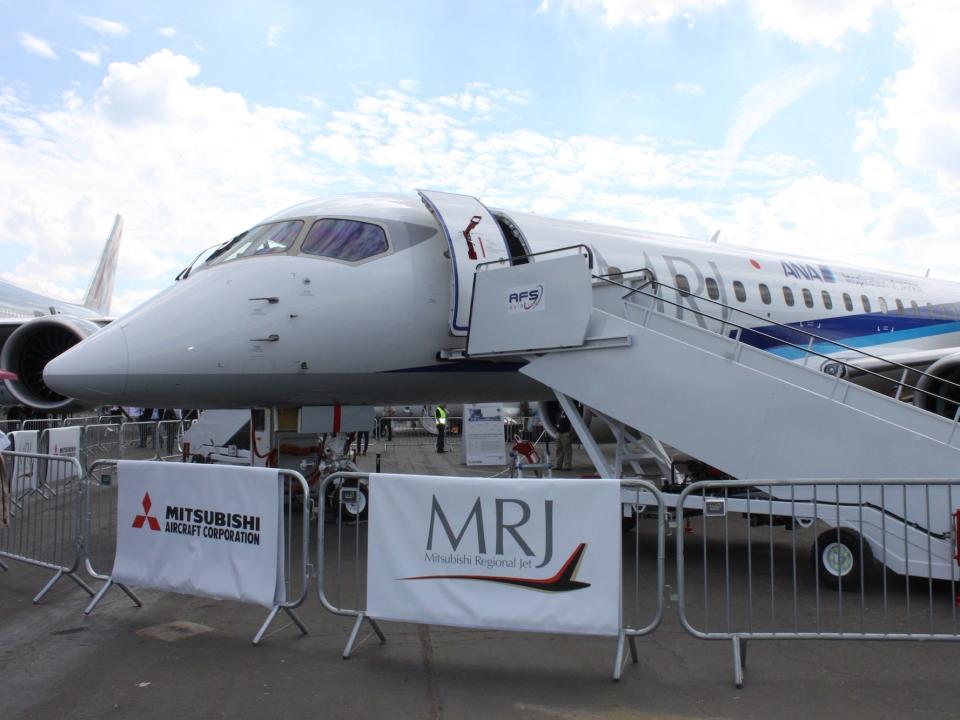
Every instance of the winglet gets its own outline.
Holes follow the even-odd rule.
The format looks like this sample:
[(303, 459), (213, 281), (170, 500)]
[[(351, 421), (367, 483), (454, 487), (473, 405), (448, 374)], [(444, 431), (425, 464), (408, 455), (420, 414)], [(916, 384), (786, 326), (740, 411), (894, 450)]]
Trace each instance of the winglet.
[(115, 274), (123, 228), (123, 220), (121, 216), (117, 215), (112, 229), (107, 239), (95, 273), (87, 290), (83, 302), (84, 306), (100, 313), (105, 316), (109, 315), (113, 292)]

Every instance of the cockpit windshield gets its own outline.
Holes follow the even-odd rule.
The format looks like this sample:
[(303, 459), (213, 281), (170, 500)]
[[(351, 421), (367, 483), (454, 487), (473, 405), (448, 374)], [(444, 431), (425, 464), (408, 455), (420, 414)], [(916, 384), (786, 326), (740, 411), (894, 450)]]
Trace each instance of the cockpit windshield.
[(357, 262), (386, 252), (389, 246), (383, 229), (377, 225), (359, 221), (339, 219), (318, 219), (311, 227), (303, 243), (301, 250), (302, 254), (326, 257), (351, 262)]
[(291, 220), (258, 226), (236, 237), (228, 244), (216, 252), (208, 259), (206, 264), (211, 265), (229, 261), (237, 258), (268, 254), (276, 254), (284, 252), (290, 248), (300, 233), (304, 225), (303, 220)]

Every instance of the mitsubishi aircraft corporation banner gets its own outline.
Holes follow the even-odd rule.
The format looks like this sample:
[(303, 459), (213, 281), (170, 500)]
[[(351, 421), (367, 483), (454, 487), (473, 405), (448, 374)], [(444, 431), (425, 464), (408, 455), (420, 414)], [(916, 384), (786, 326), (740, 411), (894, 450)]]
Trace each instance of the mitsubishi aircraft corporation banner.
[(111, 579), (124, 584), (222, 599), (233, 599), (271, 607), (285, 599), (282, 554), (282, 489), (277, 470), (218, 465), (122, 461), (118, 465), (117, 551)]
[(621, 626), (621, 535), (619, 482), (615, 480), (470, 478), (376, 474), (370, 476), (370, 498), (367, 611), (370, 618), (477, 628), (603, 635), (617, 635)]

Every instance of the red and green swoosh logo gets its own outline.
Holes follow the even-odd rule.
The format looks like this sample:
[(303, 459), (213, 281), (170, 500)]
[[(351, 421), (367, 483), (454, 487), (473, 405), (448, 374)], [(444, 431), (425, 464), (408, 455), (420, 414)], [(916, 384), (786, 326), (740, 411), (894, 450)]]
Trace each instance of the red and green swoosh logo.
[(578, 590), (590, 587), (590, 583), (582, 582), (575, 579), (587, 544), (582, 542), (575, 549), (557, 573), (551, 577), (542, 579), (505, 576), (496, 576), (461, 574), (427, 575), (402, 578), (404, 580), (435, 580), (442, 579), (483, 581), (509, 585), (546, 592), (566, 592)]

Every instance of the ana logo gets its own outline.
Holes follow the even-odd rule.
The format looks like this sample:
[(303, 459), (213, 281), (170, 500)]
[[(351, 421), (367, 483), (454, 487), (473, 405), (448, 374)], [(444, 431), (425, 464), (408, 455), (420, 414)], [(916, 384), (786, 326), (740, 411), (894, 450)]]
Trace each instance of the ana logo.
[(137, 514), (134, 520), (132, 527), (137, 529), (142, 528), (145, 522), (148, 523), (150, 529), (154, 531), (162, 531), (158, 519), (150, 515), (150, 511), (152, 506), (152, 502), (149, 493), (145, 493), (142, 503), (144, 514)]
[(536, 286), (523, 288), (515, 288), (510, 290), (508, 296), (508, 312), (513, 313), (534, 311), (543, 309), (544, 288), (542, 284)]
[(785, 276), (794, 278), (800, 280), (816, 280), (828, 283), (836, 283), (835, 276), (829, 267), (821, 265), (815, 266), (809, 264), (805, 264), (783, 261), (781, 263)]
[(761, 267), (760, 263), (756, 260), (751, 258), (749, 261), (752, 266), (756, 269), (761, 269)]

